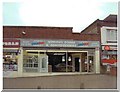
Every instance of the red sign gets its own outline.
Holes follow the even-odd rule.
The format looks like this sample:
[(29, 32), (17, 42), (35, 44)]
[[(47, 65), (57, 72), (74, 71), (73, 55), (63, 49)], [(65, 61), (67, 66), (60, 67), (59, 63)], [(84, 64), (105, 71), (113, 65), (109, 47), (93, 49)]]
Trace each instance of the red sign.
[(13, 48), (17, 48), (20, 47), (20, 40), (3, 40), (3, 47)]
[(106, 45), (108, 46), (104, 46), (104, 50), (110, 50), (110, 46)]
[(113, 64), (117, 62), (117, 60), (115, 59), (104, 59), (103, 58), (102, 63), (106, 63)]

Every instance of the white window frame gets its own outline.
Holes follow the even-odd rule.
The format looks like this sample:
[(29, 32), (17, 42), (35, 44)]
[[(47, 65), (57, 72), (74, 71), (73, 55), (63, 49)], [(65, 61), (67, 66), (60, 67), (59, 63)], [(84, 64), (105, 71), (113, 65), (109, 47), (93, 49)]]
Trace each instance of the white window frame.
[[(107, 41), (117, 41), (117, 30), (113, 29), (106, 29), (107, 33), (106, 31), (106, 36), (107, 38), (106, 37)], [(109, 31), (109, 35), (108, 33)]]
[[(107, 30), (112, 30), (112, 31), (116, 30), (117, 31), (118, 30), (117, 27), (110, 27), (104, 26), (102, 27), (101, 28), (101, 45), (117, 45), (117, 40), (110, 40), (106, 37), (109, 36), (107, 34)], [(117, 38), (117, 37), (116, 36), (116, 38)]]

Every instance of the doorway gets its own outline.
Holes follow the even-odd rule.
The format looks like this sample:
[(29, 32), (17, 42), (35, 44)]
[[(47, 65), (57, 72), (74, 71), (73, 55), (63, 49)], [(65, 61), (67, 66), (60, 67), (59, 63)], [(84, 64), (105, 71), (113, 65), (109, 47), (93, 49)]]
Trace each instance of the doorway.
[(72, 53), (72, 60), (73, 70), (71, 71), (76, 72), (88, 72), (88, 63), (87, 56), (87, 52), (83, 52), (79, 53)]
[(45, 54), (41, 55), (39, 55), (39, 62), (40, 68), (39, 66), (40, 72), (44, 73), (42, 72), (48, 72), (48, 56)]
[(80, 59), (79, 57), (75, 57), (75, 72), (79, 72), (80, 70), (80, 61), (79, 63)]
[(72, 54), (72, 60), (73, 68), (73, 72), (80, 72), (81, 70), (81, 54), (79, 53), (77, 54)]

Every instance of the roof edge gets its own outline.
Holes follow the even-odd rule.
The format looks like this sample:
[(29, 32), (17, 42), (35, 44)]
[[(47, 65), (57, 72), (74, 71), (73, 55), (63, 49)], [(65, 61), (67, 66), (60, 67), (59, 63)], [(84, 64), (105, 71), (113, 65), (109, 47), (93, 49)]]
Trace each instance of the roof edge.
[(98, 22), (99, 21), (101, 20), (98, 19), (96, 20), (84, 29), (79, 33), (81, 33), (88, 29), (90, 27), (94, 24)]
[(18, 28), (16, 27), (29, 28), (56, 28), (63, 29), (61, 28), (69, 29), (73, 29), (73, 27), (62, 27), (50, 26), (19, 26), (7, 25), (3, 25), (3, 27), (11, 27)]

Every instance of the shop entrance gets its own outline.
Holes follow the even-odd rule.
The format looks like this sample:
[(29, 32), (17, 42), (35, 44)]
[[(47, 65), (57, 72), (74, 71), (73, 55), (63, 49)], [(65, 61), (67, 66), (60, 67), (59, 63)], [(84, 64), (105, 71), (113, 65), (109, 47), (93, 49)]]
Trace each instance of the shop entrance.
[(24, 58), (23, 61), (23, 71), (26, 72), (48, 72), (48, 56), (45, 54), (41, 54), (38, 52), (25, 52), (23, 58)]
[[(35, 49), (32, 53), (32, 50), (25, 50), (24, 49), (23, 64), (24, 69), (22, 69), (26, 72), (89, 72), (89, 58), (87, 53), (89, 52), (85, 51), (83, 52), (67, 51), (68, 52), (63, 51), (59, 52), (61, 51), (56, 52), (58, 51), (46, 51), (48, 52), (44, 51), (45, 52), (41, 51), (36, 51), (35, 53)], [(91, 70), (90, 72), (92, 72)]]
[(88, 72), (88, 63), (87, 56), (87, 52), (80, 52), (82, 53), (78, 53), (72, 54), (73, 60), (72, 58), (73, 68), (74, 66), (73, 71), (76, 72)]
[(80, 59), (79, 57), (75, 57), (75, 72), (79, 72), (80, 70), (80, 61), (79, 63)]
[(45, 54), (39, 56), (39, 60), (40, 72), (48, 72), (48, 56)]
[(78, 54), (72, 54), (73, 60), (72, 59), (73, 67), (74, 67), (73, 70), (75, 72), (80, 72), (81, 70), (81, 54), (80, 53)]

